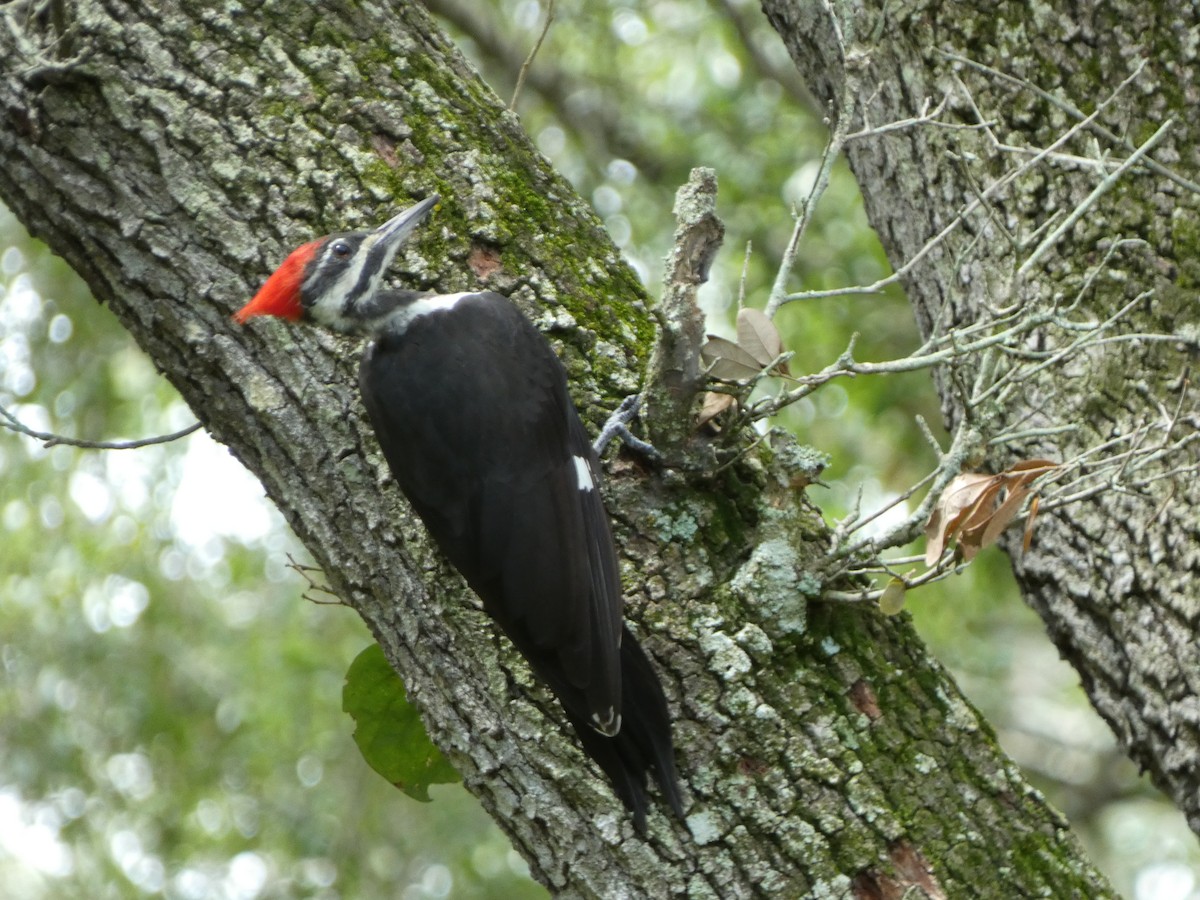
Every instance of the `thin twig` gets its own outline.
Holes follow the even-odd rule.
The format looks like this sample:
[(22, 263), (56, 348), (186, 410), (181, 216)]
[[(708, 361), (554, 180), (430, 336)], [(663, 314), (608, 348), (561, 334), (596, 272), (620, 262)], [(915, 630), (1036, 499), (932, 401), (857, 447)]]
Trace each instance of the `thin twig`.
[[(1113, 144), (1132, 152), (1134, 148), (1131, 142), (1113, 132), (1096, 121), (1095, 113), (1085, 117), (1084, 113), (1068, 101), (1063, 100), (1027, 81), (971, 59), (949, 51), (939, 50), (940, 54), (945, 58), (962, 64), (1016, 87), (1027, 90), (1086, 125), (1088, 129)], [(1160, 175), (1169, 179), (1190, 192), (1200, 194), (1200, 185), (1180, 175), (1149, 156), (1145, 161), (1145, 165)], [(1133, 72), (1121, 83), (1123, 87), (1138, 78), (1148, 63), (1147, 59), (1140, 59)]]
[(1099, 323), (1066, 346), (1035, 366), (1019, 371), (1011, 370), (985, 390), (974, 395), (972, 403), (981, 403), (995, 394), (1002, 402), (1015, 387), (1048, 367), (1065, 361), (1067, 357), (1086, 347), (1098, 343), (1102, 334), (1123, 318), (1135, 307), (1145, 302), (1154, 294), (1154, 290), (1148, 290), (1133, 298), (1106, 320)]
[(844, 146), (859, 86), (859, 79), (855, 73), (856, 66), (848, 57), (841, 21), (830, 7), (829, 14), (838, 40), (843, 62), (842, 71), (843, 83), (839, 106), (836, 110), (830, 136), (823, 153), (817, 176), (805, 200), (804, 207), (797, 219), (777, 272), (765, 309), (765, 314), (772, 319), (786, 298), (787, 284), (793, 270), (800, 241), (831, 178), (832, 169)]
[[(944, 580), (950, 576), (961, 573), (970, 563), (961, 562), (953, 566), (945, 566), (954, 559), (953, 551), (948, 551), (935, 567), (927, 569), (914, 577), (908, 577), (892, 574), (904, 583), (906, 589), (911, 589)], [(884, 589), (865, 588), (860, 591), (850, 591), (828, 590), (821, 593), (821, 600), (825, 601), (847, 603), (874, 602), (884, 594)], [(850, 576), (868, 574), (878, 570), (865, 567), (847, 569), (846, 574)], [(893, 573), (888, 569), (889, 574)]]
[(989, 129), (995, 122), (981, 121), (975, 124), (942, 122), (938, 118), (945, 109), (949, 99), (946, 95), (933, 110), (928, 110), (928, 97), (922, 110), (918, 115), (905, 119), (894, 121), (881, 126), (864, 128), (851, 134), (846, 135), (844, 139), (845, 144), (855, 141), (900, 130), (927, 125), (947, 130), (973, 131)]
[(522, 65), (519, 71), (513, 95), (509, 105), (509, 110), (514, 111), (528, 73), (546, 37), (554, 19), (555, 9), (555, 0), (549, 0), (546, 17), (541, 32)]
[(136, 449), (147, 446), (172, 442), (191, 434), (202, 427), (200, 422), (196, 422), (183, 429), (169, 434), (127, 441), (94, 441), (77, 439), (49, 432), (43, 432), (32, 429), (20, 422), (8, 409), (0, 405), (0, 427), (16, 432), (43, 442), (45, 448), (63, 445), (87, 449), (112, 450)]
[[(302, 594), (302, 598), (316, 605), (346, 605), (342, 599), (327, 585), (318, 583), (310, 573), (323, 573), (322, 568), (297, 562), (290, 552), (286, 554), (288, 559), (287, 567), (298, 573), (307, 583), (308, 587)], [(333, 598), (332, 600), (319, 599), (309, 594), (314, 591), (320, 594), (326, 594)]]
[(752, 251), (752, 243), (747, 241), (741, 276), (739, 284), (738, 307), (739, 311), (745, 307), (745, 302), (746, 290), (749, 268)]
[(807, 197), (802, 211), (796, 218), (795, 224), (776, 276), (765, 310), (766, 316), (773, 318), (779, 307), (787, 299), (786, 286), (793, 270), (800, 241), (812, 218), (818, 201), (828, 186), (834, 164), (840, 152), (844, 137), (841, 133), (850, 114), (845, 109), (838, 114), (834, 130), (825, 147), (817, 177)]
[(1055, 243), (1089, 211), (1101, 197), (1115, 186), (1123, 174), (1139, 162), (1168, 132), (1174, 123), (1172, 119), (1168, 119), (1132, 154), (1115, 170), (1103, 179), (1089, 195), (1041, 243), (1019, 268), (1017, 273), (1018, 277), (1024, 277)]
[(1009, 186), (1012, 182), (1033, 169), (1076, 135), (1093, 123), (1136, 77), (1136, 72), (1116, 87), (1111, 94), (1100, 103), (1094, 112), (1067, 130), (1048, 147), (1041, 150), (1028, 160), (1000, 178), (962, 208), (956, 216), (901, 267), (890, 275), (867, 286), (856, 286), (818, 291), (799, 292), (783, 296), (777, 304), (835, 296), (879, 293), (885, 287), (898, 282), (963, 224), (987, 201)]
[(860, 530), (886, 513), (908, 500), (924, 487), (936, 478), (940, 469), (939, 467), (901, 493), (897, 495), (878, 509), (864, 517), (858, 518), (853, 522), (853, 527), (845, 531), (848, 535)]
[(860, 516), (864, 486), (859, 483), (854, 500), (850, 507), (846, 517), (838, 523), (833, 530), (831, 537), (831, 546), (838, 547), (857, 524)]
[[(913, 492), (923, 484), (930, 483), (930, 489), (918, 507), (904, 520), (880, 535), (865, 537), (851, 544), (833, 549), (828, 556), (832, 559), (855, 559), (865, 555), (870, 558), (876, 558), (881, 549), (906, 545), (921, 534), (936, 502), (947, 485), (962, 470), (964, 463), (975, 451), (979, 442), (979, 435), (964, 419), (956, 429), (949, 449), (942, 455), (937, 468), (914, 488)], [(865, 519), (856, 524), (856, 529), (869, 520)]]

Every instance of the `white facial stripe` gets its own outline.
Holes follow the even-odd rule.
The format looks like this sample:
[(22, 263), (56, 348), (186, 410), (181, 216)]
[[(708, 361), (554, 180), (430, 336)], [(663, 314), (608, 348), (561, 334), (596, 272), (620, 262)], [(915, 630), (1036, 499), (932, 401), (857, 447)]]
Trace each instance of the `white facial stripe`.
[[(387, 247), (382, 259), (377, 258), (378, 251), (373, 248), (378, 242), (378, 236), (372, 235), (366, 238), (354, 256), (353, 263), (339, 278), (333, 294), (341, 298), (344, 305), (340, 312), (347, 315), (354, 304), (371, 296), (378, 290), (384, 275), (399, 248), (398, 244)], [(369, 284), (360, 285), (365, 270), (369, 265), (375, 267), (369, 274)]]
[[(370, 255), (362, 248), (354, 256), (349, 265), (341, 274), (334, 285), (324, 291), (310, 312), (314, 320), (338, 330), (352, 330), (344, 326), (347, 322), (344, 315), (347, 311), (343, 307), (347, 298), (357, 284)], [(310, 279), (317, 277), (333, 252), (335, 242), (331, 242), (325, 249), (320, 262), (314, 268)], [(376, 290), (386, 265), (376, 273), (371, 291)]]
[(585, 492), (593, 490), (595, 486), (591, 474), (589, 465), (586, 459), (576, 455), (573, 459), (575, 467), (576, 478), (578, 489)]
[[(365, 237), (344, 269), (338, 275), (336, 281), (323, 291), (309, 312), (314, 320), (335, 330), (351, 333), (362, 329), (363, 315), (357, 310), (361, 305), (370, 301), (379, 290), (384, 276), (401, 245), (395, 241), (377, 248), (381, 239), (378, 232)], [(335, 249), (340, 241), (329, 241), (305, 284), (305, 290), (311, 290), (315, 281), (336, 255)]]

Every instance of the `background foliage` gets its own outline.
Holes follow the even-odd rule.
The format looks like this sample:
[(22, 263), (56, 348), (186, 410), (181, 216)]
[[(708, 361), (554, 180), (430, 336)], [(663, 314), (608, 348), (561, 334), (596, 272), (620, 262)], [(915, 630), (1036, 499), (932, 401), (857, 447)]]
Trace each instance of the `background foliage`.
[[(12, 897), (516, 897), (541, 895), (502, 836), (460, 786), (434, 787), (432, 804), (419, 804), (393, 790), (361, 761), (341, 706), (342, 675), (370, 637), (348, 610), (302, 599), (306, 582), (287, 567), (302, 551), (252, 479), (204, 435), (138, 451), (90, 452), (0, 433), (0, 882)], [(555, 20), (521, 94), (518, 111), (540, 148), (592, 203), (653, 292), (673, 228), (672, 193), (695, 164), (717, 169), (728, 242), (702, 295), (714, 330), (729, 333), (739, 294), (761, 307), (790, 231), (792, 210), (815, 175), (825, 133), (776, 37), (753, 3), (728, 0), (657, 0), (649, 2), (558, 0)], [(1003, 743), (1069, 816), (1118, 889), (1139, 897), (1186, 897), (1193, 890), (1200, 857), (1179, 815), (1136, 777), (1011, 586), (1005, 558), (989, 550), (965, 575), (908, 596), (919, 629), (999, 731)], [(76, 277), (5, 212), (0, 217), (0, 402), (32, 427), (80, 437), (114, 439), (171, 431), (191, 421), (190, 412)], [(868, 509), (923, 476), (935, 458), (913, 422), (918, 412), (935, 426), (941, 417), (928, 379), (916, 375), (832, 384), (788, 412), (783, 422), (833, 458), (824, 486), (809, 489), (831, 518), (844, 515), (860, 487)], [(917, 339), (903, 296), (896, 293), (787, 306), (779, 318), (796, 369), (816, 370), (837, 356), (856, 330), (862, 360), (902, 355)], [(873, 282), (888, 270), (848, 171), (841, 167), (803, 244), (795, 289)], [(546, 13), (539, 3), (429, 1), (498, 94), (507, 98)]]

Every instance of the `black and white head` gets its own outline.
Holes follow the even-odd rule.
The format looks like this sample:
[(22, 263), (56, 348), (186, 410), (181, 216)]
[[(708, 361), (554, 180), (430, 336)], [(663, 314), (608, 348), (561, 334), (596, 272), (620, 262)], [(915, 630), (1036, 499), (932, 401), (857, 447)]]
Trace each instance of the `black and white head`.
[(332, 234), (303, 245), (291, 253), (271, 276), (251, 301), (234, 315), (238, 323), (262, 315), (279, 317), (294, 321), (306, 320), (343, 333), (370, 332), (392, 310), (378, 301), (384, 275), (400, 247), (440, 200), (433, 195), (397, 215), (373, 231)]

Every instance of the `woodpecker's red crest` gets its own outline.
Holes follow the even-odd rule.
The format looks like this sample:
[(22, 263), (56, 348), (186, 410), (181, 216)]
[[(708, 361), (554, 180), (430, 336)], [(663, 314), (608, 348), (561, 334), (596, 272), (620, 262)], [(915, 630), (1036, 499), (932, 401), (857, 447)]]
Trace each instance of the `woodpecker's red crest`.
[(261, 315), (278, 317), (293, 321), (302, 319), (301, 290), (305, 270), (324, 241), (318, 240), (306, 244), (293, 251), (263, 285), (252, 300), (233, 315), (236, 322), (243, 324), (250, 318)]

